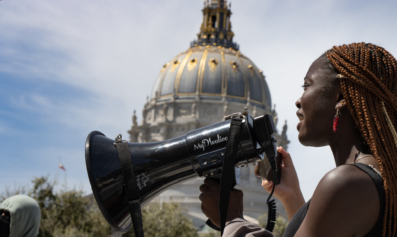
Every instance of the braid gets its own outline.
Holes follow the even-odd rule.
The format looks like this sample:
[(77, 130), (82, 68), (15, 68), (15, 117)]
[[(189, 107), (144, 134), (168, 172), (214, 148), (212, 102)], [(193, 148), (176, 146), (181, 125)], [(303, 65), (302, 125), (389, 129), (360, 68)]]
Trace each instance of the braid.
[(345, 77), (340, 79), (341, 89), (348, 108), (354, 120), (370, 150), (376, 159), (380, 167), (385, 190), (385, 207), (383, 220), (383, 236), (397, 236), (397, 129), (397, 60), (387, 51), (381, 47), (372, 44), (358, 43), (353, 43), (349, 45), (335, 46), (326, 53), (327, 57), (336, 70)]

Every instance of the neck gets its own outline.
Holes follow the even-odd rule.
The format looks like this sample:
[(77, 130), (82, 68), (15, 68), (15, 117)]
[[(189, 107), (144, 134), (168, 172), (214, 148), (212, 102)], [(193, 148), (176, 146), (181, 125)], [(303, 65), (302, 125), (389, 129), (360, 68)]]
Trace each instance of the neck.
[(336, 166), (347, 164), (353, 164), (359, 151), (363, 153), (367, 153), (363, 148), (363, 144), (361, 135), (359, 131), (355, 126), (354, 120), (350, 117), (345, 117), (344, 123), (340, 123), (338, 130), (334, 135), (333, 140), (330, 144), (330, 147), (333, 153), (335, 161)]
[(339, 137), (334, 143), (330, 144), (330, 147), (332, 151), (334, 158), (336, 166), (338, 166), (346, 164), (350, 164), (354, 163), (358, 150), (353, 140), (343, 136), (336, 136)]

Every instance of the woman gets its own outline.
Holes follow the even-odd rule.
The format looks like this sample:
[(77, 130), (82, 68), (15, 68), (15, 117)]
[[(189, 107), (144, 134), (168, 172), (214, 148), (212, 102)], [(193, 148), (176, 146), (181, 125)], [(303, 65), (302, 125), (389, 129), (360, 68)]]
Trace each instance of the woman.
[[(285, 237), (296, 236), (397, 236), (397, 131), (397, 60), (384, 49), (373, 44), (353, 43), (353, 44), (334, 47), (312, 63), (304, 79), (303, 94), (296, 103), (297, 108), (299, 140), (304, 146), (330, 146), (334, 156), (336, 167), (325, 175), (318, 185), (311, 199), (306, 204), (299, 187), (299, 182), (290, 155), (281, 148), (277, 149), (283, 156), (282, 180), (280, 184), (276, 186), (274, 195), (284, 204), (290, 222), (285, 232)], [(224, 236), (272, 236), (269, 232), (243, 220), (242, 191), (231, 191), (231, 199)], [(201, 187), (202, 210), (215, 224), (219, 223), (217, 208), (217, 184), (207, 180)], [(264, 179), (261, 186), (269, 193), (273, 184)], [(315, 167), (315, 163), (308, 170)]]

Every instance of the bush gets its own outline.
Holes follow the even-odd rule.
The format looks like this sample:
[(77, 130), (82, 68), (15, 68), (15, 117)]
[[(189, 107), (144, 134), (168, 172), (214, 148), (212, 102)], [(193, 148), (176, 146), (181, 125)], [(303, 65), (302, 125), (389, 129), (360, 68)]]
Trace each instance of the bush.
[[(182, 210), (179, 204), (173, 203), (163, 203), (162, 205), (158, 204), (151, 204), (147, 206), (142, 210), (143, 218), (143, 225), (145, 236), (168, 237), (172, 237), (176, 236), (181, 237), (193, 237), (198, 236), (197, 231), (194, 227), (190, 219), (183, 215)], [(130, 230), (127, 234), (122, 236), (134, 237), (134, 231)]]
[[(49, 237), (56, 236), (62, 237), (66, 236), (85, 237), (109, 237), (113, 235), (110, 227), (102, 215), (94, 199), (83, 195), (82, 190), (69, 190), (64, 186), (56, 193), (57, 181), (50, 181), (48, 176), (36, 178), (32, 179), (33, 187), (29, 189), (22, 187), (18, 188), (12, 192), (6, 189), (6, 195), (1, 197), (0, 200), (4, 200), (7, 197), (18, 194), (25, 194), (30, 196), (38, 202), (41, 210), (41, 222), (40, 226), (39, 237)], [(150, 204), (142, 210), (145, 236), (172, 237), (189, 237), (191, 236), (196, 237), (197, 233), (190, 219), (183, 215), (181, 207), (177, 204), (173, 203), (165, 203), (160, 206), (159, 204)], [(131, 230), (122, 236), (135, 236), (132, 227)]]

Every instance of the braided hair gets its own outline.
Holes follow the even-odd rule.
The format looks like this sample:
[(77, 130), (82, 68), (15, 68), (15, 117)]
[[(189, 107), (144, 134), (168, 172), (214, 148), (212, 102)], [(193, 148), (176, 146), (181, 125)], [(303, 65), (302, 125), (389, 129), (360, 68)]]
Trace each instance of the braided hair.
[(396, 131), (397, 125), (397, 61), (390, 53), (383, 48), (372, 44), (360, 43), (354, 43), (347, 45), (335, 46), (330, 50), (326, 52), (326, 56), (337, 72), (343, 76), (339, 76), (341, 89), (348, 108), (354, 120), (370, 150), (376, 159), (380, 167), (385, 190), (385, 207), (383, 221), (383, 236), (397, 236), (397, 135)]

